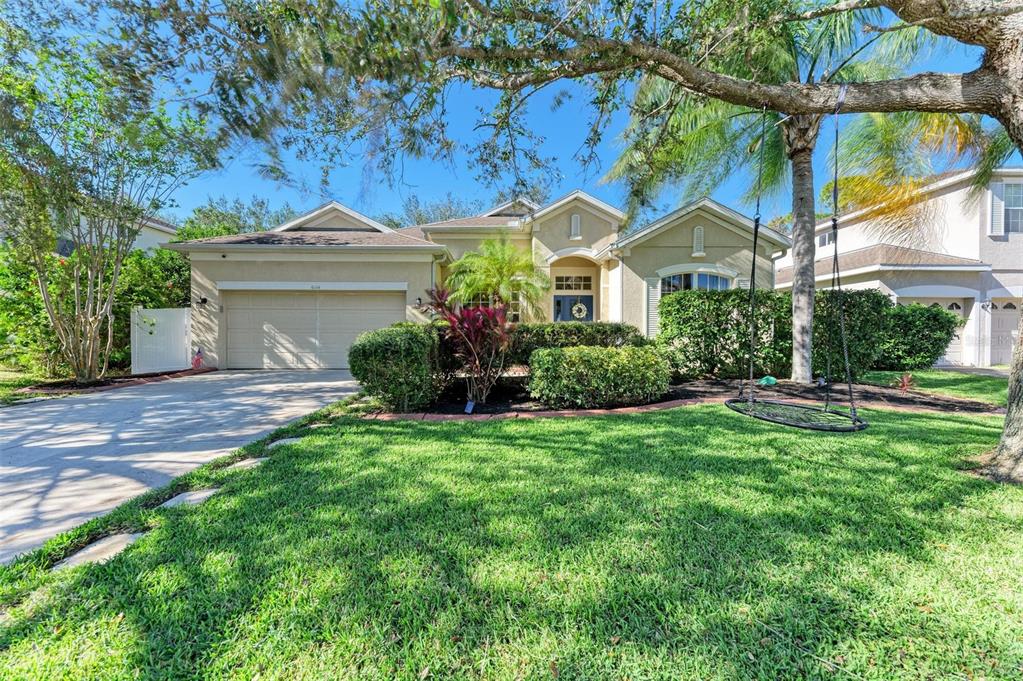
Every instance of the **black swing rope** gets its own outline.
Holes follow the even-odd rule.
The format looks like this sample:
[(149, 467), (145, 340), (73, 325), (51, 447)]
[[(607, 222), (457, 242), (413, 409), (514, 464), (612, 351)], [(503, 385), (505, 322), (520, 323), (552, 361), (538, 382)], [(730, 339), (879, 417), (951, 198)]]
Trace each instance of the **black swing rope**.
[[(828, 327), (825, 377), (824, 381), (825, 399), (823, 407), (781, 400), (757, 399), (754, 378), (757, 340), (756, 295), (757, 252), (761, 222), (761, 202), (764, 149), (766, 138), (766, 105), (762, 110), (761, 119), (760, 144), (753, 232), (753, 257), (749, 289), (749, 357), (748, 384), (744, 378), (740, 383), (738, 397), (726, 401), (726, 406), (745, 415), (781, 425), (800, 428), (833, 432), (852, 432), (865, 429), (869, 424), (857, 415), (852, 384), (838, 254), (838, 178), (839, 114), (845, 98), (846, 86), (841, 85), (834, 113), (835, 140), (834, 145), (834, 171), (832, 193), (832, 231), (833, 252), (832, 265), (832, 304), (828, 306), (831, 319)], [(834, 326), (833, 317), (837, 314), (838, 318), (849, 403), (849, 411), (833, 409), (831, 398), (831, 353)]]

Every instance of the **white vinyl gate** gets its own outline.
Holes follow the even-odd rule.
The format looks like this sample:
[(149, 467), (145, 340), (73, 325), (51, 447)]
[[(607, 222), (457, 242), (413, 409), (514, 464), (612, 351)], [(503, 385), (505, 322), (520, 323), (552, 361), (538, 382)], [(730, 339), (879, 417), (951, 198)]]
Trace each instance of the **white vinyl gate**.
[(131, 370), (133, 374), (141, 374), (188, 369), (191, 365), (191, 314), (190, 308), (145, 309), (138, 307), (133, 309), (131, 323)]

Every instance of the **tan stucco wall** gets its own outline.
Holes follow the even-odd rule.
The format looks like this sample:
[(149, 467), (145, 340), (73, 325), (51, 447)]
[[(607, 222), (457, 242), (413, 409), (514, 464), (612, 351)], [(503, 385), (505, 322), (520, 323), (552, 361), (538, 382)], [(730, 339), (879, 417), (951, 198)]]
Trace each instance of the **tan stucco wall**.
[[(429, 233), (429, 240), (447, 247), (450, 253), (452, 261), (459, 259), (465, 252), (478, 250), (482, 241), (489, 239), (498, 239), (501, 235), (497, 232), (456, 232)], [(528, 252), (531, 247), (531, 238), (528, 234), (511, 232), (506, 235), (512, 243), (523, 250)]]
[[(248, 257), (230, 254), (224, 259), (219, 254), (191, 253), (192, 275), (192, 326), (193, 348), (201, 347), (205, 353), (207, 366), (217, 366), (226, 349), (226, 317), (223, 298), (216, 282), (407, 282), (406, 301), (407, 319), (420, 320), (423, 316), (416, 308), (416, 298), (426, 299), (427, 292), (433, 285), (433, 262), (429, 255), (404, 256), (383, 254), (333, 255), (326, 253), (299, 256), (277, 252)], [(196, 304), (203, 297), (207, 298), (207, 305)], [(395, 261), (404, 257), (410, 261)]]
[[(616, 224), (611, 220), (590, 208), (582, 201), (574, 200), (558, 210), (546, 215), (532, 223), (534, 253), (542, 261), (546, 261), (555, 253), (564, 249), (587, 248), (595, 252), (601, 250), (617, 239)], [(570, 239), (571, 217), (574, 213), (580, 215), (580, 239)]]
[[(623, 321), (644, 331), (646, 327), (646, 307), (647, 285), (644, 279), (658, 276), (658, 270), (676, 265), (699, 264), (724, 267), (738, 272), (737, 278), (748, 278), (752, 263), (752, 236), (737, 232), (703, 215), (698, 213), (683, 217), (677, 224), (668, 227), (656, 235), (628, 249), (627, 254), (623, 254)], [(773, 264), (770, 256), (774, 246), (766, 245), (759, 249), (757, 287), (773, 288)], [(704, 257), (692, 257), (693, 226), (704, 226)]]

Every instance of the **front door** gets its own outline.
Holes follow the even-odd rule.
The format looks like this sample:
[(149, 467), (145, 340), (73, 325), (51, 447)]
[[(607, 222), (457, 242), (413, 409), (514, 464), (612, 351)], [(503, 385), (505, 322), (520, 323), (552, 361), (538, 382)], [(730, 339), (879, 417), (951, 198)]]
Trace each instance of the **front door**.
[(574, 321), (593, 322), (593, 295), (555, 295), (554, 300), (554, 310), (553, 317), (554, 321)]

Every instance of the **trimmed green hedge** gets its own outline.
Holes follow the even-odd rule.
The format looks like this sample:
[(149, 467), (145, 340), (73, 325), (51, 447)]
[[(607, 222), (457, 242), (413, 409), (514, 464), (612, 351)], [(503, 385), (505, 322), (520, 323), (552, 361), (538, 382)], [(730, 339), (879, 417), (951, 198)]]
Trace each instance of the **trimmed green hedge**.
[(880, 354), (874, 367), (885, 370), (909, 371), (929, 368), (944, 354), (957, 329), (964, 322), (959, 316), (938, 307), (930, 307), (916, 303), (904, 306), (898, 305), (886, 310), (885, 331)]
[(524, 365), (529, 363), (532, 353), (539, 349), (559, 347), (591, 346), (604, 347), (642, 346), (648, 344), (647, 339), (633, 326), (622, 323), (596, 322), (553, 322), (549, 323), (520, 323), (512, 329), (508, 363)]
[(577, 347), (538, 349), (534, 352), (530, 360), (530, 392), (533, 397), (553, 408), (586, 408), (624, 406), (648, 403), (664, 395), (668, 389), (671, 370), (658, 348), (652, 346), (615, 348), (581, 346)]
[(434, 401), (442, 389), (446, 373), (443, 366), (445, 362), (441, 348), (440, 335), (436, 326), (406, 322), (361, 334), (349, 349), (349, 366), (354, 377), (359, 381), (366, 393), (376, 397), (390, 409), (397, 412), (407, 412), (426, 407)]
[[(665, 296), (660, 303), (660, 332), (656, 341), (664, 348), (674, 372), (682, 378), (714, 376), (724, 378), (742, 377), (748, 372), (749, 343), (748, 290), (733, 289), (725, 291), (682, 291)], [(851, 369), (853, 377), (873, 367), (881, 351), (885, 328), (885, 313), (893, 306), (888, 297), (876, 290), (843, 291), (845, 315)], [(755, 373), (786, 377), (791, 372), (791, 294), (758, 289), (755, 308), (758, 336), (755, 346)], [(833, 379), (843, 380), (843, 363), (838, 320), (834, 313), (834, 292), (820, 290), (816, 297), (815, 310), (813, 358), (815, 375), (824, 375), (826, 368), (830, 336), (830, 353)]]
[[(714, 376), (730, 378), (744, 376), (748, 371), (749, 343), (748, 290), (733, 289), (724, 291), (687, 291), (672, 293), (662, 298), (659, 307), (660, 331), (656, 342), (662, 346), (675, 374), (683, 378)], [(756, 347), (756, 374), (787, 374), (791, 359), (791, 312), (789, 299), (772, 291), (758, 290), (756, 305), (758, 340)]]

